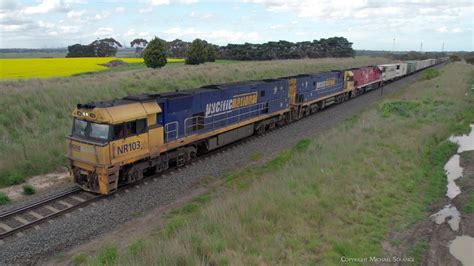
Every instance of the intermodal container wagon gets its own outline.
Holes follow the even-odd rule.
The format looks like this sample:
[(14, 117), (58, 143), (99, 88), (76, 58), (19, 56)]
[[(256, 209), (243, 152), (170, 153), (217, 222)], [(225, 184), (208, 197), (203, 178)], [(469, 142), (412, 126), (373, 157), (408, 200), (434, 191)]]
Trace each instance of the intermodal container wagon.
[(417, 61), (406, 61), (407, 65), (407, 74), (409, 74), (413, 73), (417, 71)]
[(379, 68), (381, 68), (383, 81), (389, 81), (397, 79), (407, 74), (407, 64), (405, 63), (395, 63), (393, 64), (389, 64), (379, 65)]
[(366, 88), (366, 90), (374, 89), (378, 87), (380, 82), (382, 81), (382, 73), (380, 69), (376, 66), (369, 66), (365, 67), (348, 69), (353, 73), (353, 79), (355, 88)]

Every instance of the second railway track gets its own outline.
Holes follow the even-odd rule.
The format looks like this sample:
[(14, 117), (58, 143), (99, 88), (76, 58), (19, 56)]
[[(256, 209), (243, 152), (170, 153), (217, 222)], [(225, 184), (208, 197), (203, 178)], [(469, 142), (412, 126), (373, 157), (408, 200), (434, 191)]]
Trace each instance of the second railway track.
[(62, 191), (56, 194), (47, 197), (41, 200), (33, 202), (24, 206), (10, 210), (0, 214), (0, 240), (16, 234), (21, 234), (21, 232), (29, 228), (37, 226), (53, 218), (66, 213), (82, 206), (84, 206), (101, 197), (101, 196), (96, 195), (82, 191), (79, 187), (75, 187), (70, 189)]

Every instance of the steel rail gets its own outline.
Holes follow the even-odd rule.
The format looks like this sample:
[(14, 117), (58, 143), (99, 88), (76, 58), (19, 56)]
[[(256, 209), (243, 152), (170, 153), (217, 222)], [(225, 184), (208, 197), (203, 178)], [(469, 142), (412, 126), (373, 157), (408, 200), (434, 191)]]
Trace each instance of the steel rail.
[(14, 215), (25, 212), (32, 209), (56, 200), (77, 192), (81, 190), (80, 187), (73, 187), (73, 188), (59, 192), (59, 193), (52, 195), (38, 201), (20, 207), (0, 214), (0, 219), (5, 219)]

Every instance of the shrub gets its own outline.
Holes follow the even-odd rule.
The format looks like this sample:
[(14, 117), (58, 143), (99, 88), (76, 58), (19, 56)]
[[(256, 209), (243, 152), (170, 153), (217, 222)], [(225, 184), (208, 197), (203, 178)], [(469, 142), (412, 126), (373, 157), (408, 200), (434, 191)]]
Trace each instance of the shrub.
[(10, 186), (20, 184), (24, 182), (25, 180), (25, 176), (21, 174), (16, 171), (12, 171), (12, 172), (7, 173), (4, 179), (0, 179), (0, 185), (5, 186)]
[(87, 264), (87, 256), (84, 254), (79, 254), (75, 256), (72, 259), (73, 265), (83, 265)]
[(23, 190), (23, 194), (26, 195), (31, 195), (35, 194), (36, 191), (34, 187), (31, 185), (30, 185), (27, 184), (22, 186)]
[(104, 265), (115, 265), (118, 258), (118, 252), (116, 247), (112, 245), (108, 245), (99, 249), (99, 250), (96, 257), (96, 262), (93, 264)]
[(145, 65), (150, 68), (159, 68), (165, 66), (167, 62), (165, 43), (164, 41), (156, 37), (147, 45), (147, 46), (144, 51), (143, 54)]
[(207, 60), (207, 42), (200, 39), (195, 39), (192, 43), (186, 55), (185, 64), (196, 65), (203, 63)]
[(402, 117), (409, 117), (413, 114), (419, 111), (420, 107), (420, 103), (415, 101), (401, 101), (397, 100), (395, 101), (383, 102), (381, 105), (380, 109), (379, 109), (382, 115), (382, 117), (388, 117), (394, 114), (398, 115)]
[(467, 54), (466, 54), (464, 58), (466, 62), (470, 64), (474, 64), (474, 53), (469, 53)]
[(440, 74), (439, 70), (435, 69), (429, 69), (425, 71), (424, 71), (421, 78), (423, 80), (428, 80), (439, 76)]
[(216, 48), (211, 44), (207, 44), (206, 47), (206, 57), (207, 55), (206, 61), (209, 62), (215, 62), (216, 58)]
[(457, 55), (452, 55), (449, 57), (451, 61), (456, 62), (457, 61), (461, 61), (461, 58)]
[(132, 243), (129, 247), (129, 252), (134, 256), (136, 256), (144, 249), (145, 245), (145, 241), (141, 239), (138, 239)]
[(11, 202), (10, 201), (9, 197), (5, 194), (6, 193), (0, 192), (0, 205), (3, 205), (9, 203), (7, 202)]

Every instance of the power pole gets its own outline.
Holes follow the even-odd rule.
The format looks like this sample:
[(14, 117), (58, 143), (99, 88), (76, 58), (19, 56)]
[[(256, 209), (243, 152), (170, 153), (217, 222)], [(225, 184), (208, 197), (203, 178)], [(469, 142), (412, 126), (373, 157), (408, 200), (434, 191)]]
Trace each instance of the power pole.
[(395, 41), (397, 39), (393, 38), (392, 52), (392, 55), (394, 53)]
[(421, 42), (420, 45), (420, 54), (422, 52), (423, 42)]

